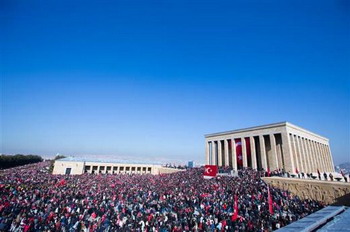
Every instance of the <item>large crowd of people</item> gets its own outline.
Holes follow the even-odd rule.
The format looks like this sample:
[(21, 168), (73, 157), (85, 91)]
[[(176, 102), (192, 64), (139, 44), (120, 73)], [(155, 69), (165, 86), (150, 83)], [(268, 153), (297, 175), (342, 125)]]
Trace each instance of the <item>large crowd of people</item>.
[[(273, 213), (269, 210), (268, 191), (268, 186), (261, 178), (263, 173), (247, 169), (241, 170), (236, 177), (226, 176), (221, 176), (211, 179), (203, 179), (203, 168), (195, 168), (171, 174), (155, 175), (147, 174), (143, 175), (113, 174), (54, 175), (50, 174), (47, 169), (49, 162), (38, 163), (0, 171), (0, 231), (22, 231), (61, 231), (65, 232), (82, 231), (148, 231), (170, 232), (195, 231), (271, 231), (284, 226), (322, 208), (322, 203), (311, 200), (302, 200), (285, 191), (269, 187), (273, 206)], [(237, 202), (238, 217), (233, 217), (235, 209), (235, 197)]]

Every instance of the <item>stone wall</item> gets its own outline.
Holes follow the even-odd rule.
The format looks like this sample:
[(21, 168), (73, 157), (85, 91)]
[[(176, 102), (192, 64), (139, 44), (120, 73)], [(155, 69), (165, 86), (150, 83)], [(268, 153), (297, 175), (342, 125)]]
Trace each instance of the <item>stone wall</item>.
[(333, 204), (339, 202), (340, 199), (343, 199), (341, 204), (350, 204), (350, 183), (325, 181), (304, 179), (289, 178), (275, 177), (267, 177), (263, 178), (266, 183), (270, 184), (274, 187), (285, 190), (287, 190), (293, 194), (296, 195), (302, 199), (311, 199), (315, 200), (320, 201), (326, 204)]
[(159, 170), (159, 174), (164, 174), (175, 173), (175, 172), (186, 171), (183, 169), (178, 169), (165, 167), (161, 167), (157, 170)]

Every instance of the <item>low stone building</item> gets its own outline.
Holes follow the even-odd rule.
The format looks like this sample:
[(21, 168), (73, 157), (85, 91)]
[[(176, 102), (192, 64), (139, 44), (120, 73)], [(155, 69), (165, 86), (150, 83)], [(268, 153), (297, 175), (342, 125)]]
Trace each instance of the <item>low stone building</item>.
[(62, 159), (56, 160), (54, 165), (53, 174), (65, 174), (78, 175), (86, 173), (99, 174), (156, 174), (171, 173), (181, 171), (180, 169), (169, 168), (161, 166), (161, 163), (153, 162), (140, 161), (128, 160), (95, 160), (79, 158), (69, 157)]

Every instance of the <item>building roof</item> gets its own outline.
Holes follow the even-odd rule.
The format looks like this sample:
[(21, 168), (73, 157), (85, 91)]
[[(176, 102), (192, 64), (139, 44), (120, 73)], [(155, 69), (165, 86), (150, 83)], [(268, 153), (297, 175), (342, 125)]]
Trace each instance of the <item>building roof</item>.
[(162, 163), (161, 162), (142, 160), (136, 160), (118, 159), (101, 159), (95, 158), (97, 159), (78, 157), (65, 157), (67, 158), (60, 159), (57, 161), (72, 162), (89, 162), (106, 163), (110, 163), (129, 164), (136, 164), (155, 165), (162, 165)]
[(343, 206), (329, 206), (322, 209), (301, 219), (286, 226), (276, 231), (279, 232), (287, 232), (298, 231), (302, 232), (311, 231), (334, 231), (338, 232), (345, 231), (350, 231), (350, 210)]
[(221, 132), (213, 133), (204, 135), (206, 136), (204, 137), (209, 137), (223, 135), (236, 133), (250, 131), (261, 129), (266, 129), (274, 127), (285, 126), (287, 125), (287, 122), (277, 122), (279, 123), (275, 123), (258, 126), (251, 127), (239, 129), (232, 130)]
[(307, 130), (301, 127), (295, 125), (289, 122), (285, 121), (284, 122), (280, 122), (262, 125), (261, 126), (257, 126), (245, 128), (232, 130), (221, 132), (214, 133), (208, 134), (205, 135), (205, 138), (217, 136), (226, 135), (243, 132), (258, 130), (265, 129), (273, 128), (278, 127), (286, 127), (286, 126), (298, 129), (305, 132), (321, 138), (327, 140), (329, 140), (328, 139), (324, 137)]

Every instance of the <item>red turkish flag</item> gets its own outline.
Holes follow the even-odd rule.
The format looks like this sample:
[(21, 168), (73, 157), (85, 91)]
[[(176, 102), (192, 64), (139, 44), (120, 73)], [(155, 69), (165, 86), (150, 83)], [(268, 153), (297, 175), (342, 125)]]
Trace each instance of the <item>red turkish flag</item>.
[(66, 180), (64, 179), (60, 180), (56, 185), (57, 187), (66, 185)]
[(232, 222), (233, 221), (237, 220), (238, 216), (238, 202), (237, 195), (235, 195), (234, 200), (235, 200), (234, 205), (234, 213), (231, 218)]
[(268, 200), (269, 210), (270, 214), (274, 214), (273, 208), (273, 204), (272, 199), (269, 188), (268, 186)]
[(234, 149), (236, 149), (237, 165), (239, 167), (243, 167), (243, 159), (242, 148), (241, 139), (235, 139), (236, 148)]
[(247, 163), (250, 164), (252, 163), (251, 158), (251, 149), (250, 138), (248, 137), (249, 138), (245, 138), (246, 148), (247, 159)]
[(210, 179), (216, 176), (218, 171), (218, 167), (215, 165), (205, 165), (205, 170), (203, 176), (206, 179)]

